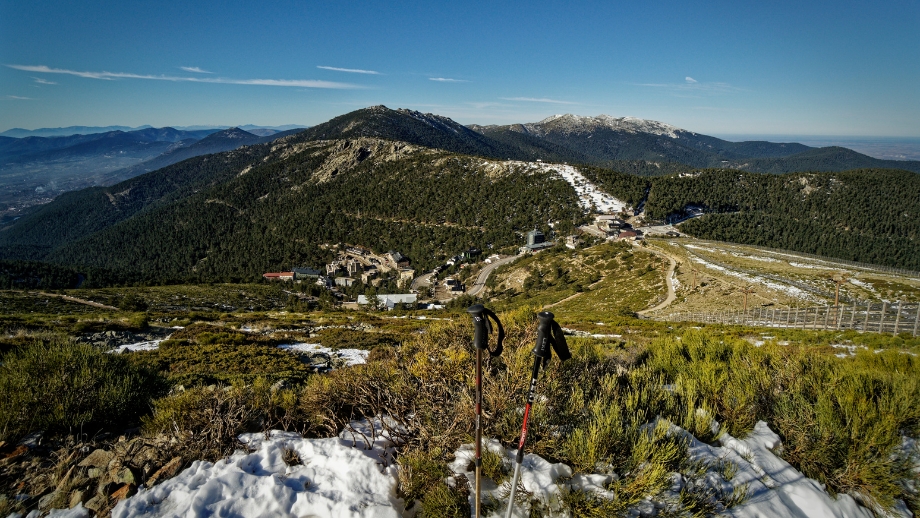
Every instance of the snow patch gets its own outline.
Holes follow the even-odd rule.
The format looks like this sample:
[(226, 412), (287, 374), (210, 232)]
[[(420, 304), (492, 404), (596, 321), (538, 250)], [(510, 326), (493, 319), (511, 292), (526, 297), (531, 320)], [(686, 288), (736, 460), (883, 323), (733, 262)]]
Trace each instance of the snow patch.
[[(174, 518), (192, 516), (255, 517), (277, 516), (282, 517), (320, 516), (351, 517), (401, 517), (405, 503), (396, 495), (397, 467), (391, 462), (394, 443), (381, 429), (378, 419), (373, 425), (366, 422), (352, 424), (362, 432), (376, 431), (370, 438), (354, 439), (355, 431), (344, 432), (338, 438), (306, 439), (295, 433), (274, 430), (266, 434), (242, 434), (238, 439), (247, 447), (216, 463), (197, 461), (178, 475), (150, 489), (141, 488), (138, 494), (119, 503), (112, 512), (112, 518), (139, 516)], [(287, 465), (285, 458), (291, 459), (293, 451), (301, 462)]]
[(537, 164), (545, 171), (550, 172), (554, 171), (571, 185), (577, 193), (582, 208), (588, 210), (593, 209), (597, 212), (607, 214), (618, 213), (628, 208), (627, 204), (601, 191), (578, 171), (575, 167), (567, 165), (551, 164)]
[(163, 339), (141, 342), (119, 346), (106, 352), (114, 354), (127, 352), (148, 351), (157, 350)]
[(307, 343), (295, 343), (293, 344), (280, 344), (278, 348), (289, 351), (316, 353), (323, 353), (337, 359), (344, 359), (347, 366), (362, 364), (366, 363), (367, 358), (369, 354), (369, 350), (353, 349), (332, 349), (323, 347), (319, 344)]
[(778, 291), (799, 299), (810, 301), (817, 301), (818, 299), (811, 294), (797, 287), (783, 284), (760, 277), (737, 272), (721, 266), (709, 262), (694, 255), (691, 260), (704, 266), (743, 280), (749, 283), (757, 283), (775, 291)]

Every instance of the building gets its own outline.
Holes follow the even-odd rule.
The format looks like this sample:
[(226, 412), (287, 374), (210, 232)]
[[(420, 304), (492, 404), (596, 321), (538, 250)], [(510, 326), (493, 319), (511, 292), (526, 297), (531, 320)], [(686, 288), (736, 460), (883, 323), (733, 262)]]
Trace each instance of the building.
[(263, 278), (270, 281), (294, 281), (294, 272), (270, 272), (263, 274)]
[(581, 243), (581, 239), (574, 235), (566, 236), (565, 247), (572, 249), (576, 249)]
[(624, 230), (619, 232), (618, 239), (634, 239), (638, 238), (639, 234), (634, 230)]
[(409, 266), (411, 262), (409, 258), (394, 250), (390, 250), (385, 256), (392, 264), (396, 268), (405, 268)]
[(530, 251), (534, 251), (553, 246), (554, 242), (547, 241), (543, 232), (535, 228), (527, 233), (527, 243), (524, 247)]
[(355, 283), (354, 279), (347, 277), (336, 277), (334, 281), (336, 286), (346, 287), (350, 287)]
[(294, 280), (317, 280), (323, 272), (309, 268), (293, 268), (293, 272), (292, 270)]
[(366, 284), (370, 282), (372, 279), (376, 278), (378, 274), (378, 269), (371, 267), (366, 270), (361, 274), (361, 278), (362, 282)]
[(357, 261), (350, 259), (345, 263), (346, 270), (349, 276), (354, 276), (360, 273), (363, 273), (363, 266)]
[(600, 230), (604, 232), (609, 236), (614, 234), (626, 226), (625, 221), (616, 216), (608, 215), (601, 215), (596, 217), (595, 222), (595, 226)]
[(469, 249), (462, 254), (465, 259), (472, 259), (479, 256), (483, 252), (479, 249), (474, 247)]
[[(382, 306), (388, 309), (394, 309), (397, 304), (408, 304), (414, 307), (417, 303), (417, 294), (378, 294), (377, 298)], [(358, 295), (357, 305), (366, 305), (370, 302), (367, 296), (363, 295)]]
[(456, 279), (452, 278), (448, 278), (443, 281), (445, 286), (449, 292), (461, 292), (465, 291), (465, 286)]
[(407, 268), (400, 268), (398, 271), (398, 278), (397, 283), (401, 286), (411, 283), (415, 276), (415, 270)]

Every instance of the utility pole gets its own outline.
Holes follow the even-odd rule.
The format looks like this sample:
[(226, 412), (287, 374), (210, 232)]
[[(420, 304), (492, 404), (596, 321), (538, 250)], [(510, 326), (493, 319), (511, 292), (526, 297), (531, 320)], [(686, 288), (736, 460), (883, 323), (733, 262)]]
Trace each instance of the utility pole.
[(751, 294), (755, 292), (755, 288), (749, 285), (741, 289), (741, 291), (744, 295), (744, 312), (746, 313), (748, 305), (748, 295)]
[(830, 278), (835, 284), (835, 302), (834, 306), (837, 307), (839, 304), (839, 297), (840, 285), (848, 281), (848, 274), (842, 272), (836, 275), (835, 275)]

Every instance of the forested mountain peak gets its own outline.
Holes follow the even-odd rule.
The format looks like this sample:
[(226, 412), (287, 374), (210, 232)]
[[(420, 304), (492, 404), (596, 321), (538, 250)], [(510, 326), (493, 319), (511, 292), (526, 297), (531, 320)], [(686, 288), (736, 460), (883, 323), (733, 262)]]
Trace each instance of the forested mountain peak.
[(215, 139), (219, 138), (236, 139), (258, 139), (259, 136), (236, 127), (232, 127), (225, 130), (218, 131), (210, 135), (209, 138)]

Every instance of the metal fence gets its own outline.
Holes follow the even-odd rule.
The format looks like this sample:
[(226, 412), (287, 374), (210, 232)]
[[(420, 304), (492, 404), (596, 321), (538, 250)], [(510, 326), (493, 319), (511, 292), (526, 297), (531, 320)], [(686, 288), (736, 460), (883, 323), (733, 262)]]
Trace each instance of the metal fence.
[(890, 303), (877, 303), (780, 309), (759, 307), (743, 311), (706, 312), (694, 311), (671, 313), (664, 318), (669, 321), (686, 321), (717, 324), (783, 328), (810, 330), (855, 330), (865, 332), (890, 333), (896, 335), (902, 333), (906, 333), (916, 336), (920, 335), (920, 303)]

